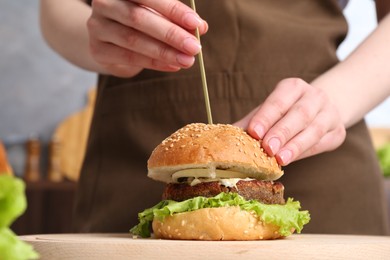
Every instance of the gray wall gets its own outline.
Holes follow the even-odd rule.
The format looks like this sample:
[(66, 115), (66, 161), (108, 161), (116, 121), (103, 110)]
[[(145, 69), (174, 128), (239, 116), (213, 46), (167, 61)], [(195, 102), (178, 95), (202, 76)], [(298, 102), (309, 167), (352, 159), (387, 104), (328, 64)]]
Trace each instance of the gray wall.
[(24, 158), (23, 143), (31, 135), (36, 135), (40, 137), (43, 143), (43, 150), (45, 154), (46, 145), (58, 123), (67, 116), (83, 107), (86, 101), (86, 91), (96, 84), (95, 74), (83, 71), (68, 63), (51, 50), (43, 40), (39, 30), (39, 0), (18, 0), (8, 1), (0, 0), (0, 115), (0, 136), (7, 148), (11, 162), (18, 174), (22, 171)]

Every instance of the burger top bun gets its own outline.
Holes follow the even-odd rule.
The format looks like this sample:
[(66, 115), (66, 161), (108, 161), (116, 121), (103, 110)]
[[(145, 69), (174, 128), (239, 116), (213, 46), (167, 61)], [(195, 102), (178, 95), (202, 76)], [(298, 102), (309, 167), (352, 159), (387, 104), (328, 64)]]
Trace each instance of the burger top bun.
[(250, 136), (242, 129), (233, 125), (221, 124), (212, 124), (192, 123), (178, 130), (166, 139), (154, 149), (148, 161), (148, 177), (158, 181), (167, 183), (172, 182), (172, 174), (178, 171), (186, 169), (210, 169), (211, 172), (216, 169), (222, 169), (231, 171), (244, 173), (246, 177), (261, 180), (276, 180), (282, 176), (283, 172), (274, 157), (269, 157), (260, 146), (260, 142)]

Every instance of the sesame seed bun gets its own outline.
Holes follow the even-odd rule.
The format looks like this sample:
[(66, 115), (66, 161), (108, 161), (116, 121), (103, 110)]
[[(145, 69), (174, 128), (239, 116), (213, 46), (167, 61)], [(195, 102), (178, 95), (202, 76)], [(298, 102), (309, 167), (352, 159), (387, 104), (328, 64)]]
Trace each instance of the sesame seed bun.
[(260, 142), (249, 135), (242, 129), (233, 125), (221, 124), (211, 124), (194, 123), (185, 126), (174, 133), (157, 146), (152, 153), (148, 161), (148, 177), (158, 181), (168, 183), (172, 182), (172, 174), (184, 169), (197, 169), (201, 168), (210, 169), (226, 169), (233, 171), (244, 173), (248, 178), (252, 178), (260, 180), (276, 180), (282, 176), (283, 172), (274, 157), (269, 157), (260, 146)]
[[(148, 161), (148, 176), (153, 179), (167, 183), (162, 202), (146, 210), (139, 214), (140, 223), (129, 231), (144, 238), (150, 236), (150, 223), (153, 229), (154, 237), (162, 239), (197, 240), (264, 240), (281, 238), (289, 235), (296, 231), (300, 232), (302, 228), (310, 219), (308, 212), (299, 212), (300, 204), (290, 199), (285, 203), (283, 195), (277, 192), (284, 189), (281, 183), (272, 182), (281, 177), (283, 173), (275, 158), (268, 156), (261, 147), (260, 142), (247, 134), (243, 129), (231, 125), (219, 124), (206, 124), (196, 123), (187, 125), (171, 135), (155, 148)], [(270, 188), (272, 192), (266, 192)]]
[(264, 240), (281, 238), (282, 237), (278, 231), (279, 228), (271, 224), (264, 224), (255, 213), (242, 210), (237, 206), (230, 207), (210, 208), (201, 209), (189, 212), (175, 214), (171, 216), (166, 217), (163, 222), (155, 219), (152, 224), (154, 234), (156, 238), (167, 239), (192, 240)]

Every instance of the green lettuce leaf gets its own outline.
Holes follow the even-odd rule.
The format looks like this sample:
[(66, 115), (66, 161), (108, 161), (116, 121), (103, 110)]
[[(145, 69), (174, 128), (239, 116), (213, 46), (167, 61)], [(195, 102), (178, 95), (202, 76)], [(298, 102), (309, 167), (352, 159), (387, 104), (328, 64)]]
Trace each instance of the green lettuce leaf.
[(255, 200), (245, 200), (243, 197), (236, 193), (220, 193), (219, 195), (210, 198), (202, 197), (197, 197), (180, 202), (169, 200), (165, 200), (150, 208), (149, 208), (138, 214), (139, 224), (133, 227), (130, 231), (133, 235), (138, 235), (142, 237), (149, 237), (151, 228), (150, 228), (152, 220), (155, 218), (162, 220), (166, 217), (174, 214), (196, 210), (204, 208), (212, 208), (230, 206), (240, 206), (241, 210), (253, 211), (257, 213), (265, 223), (273, 224), (280, 227), (279, 231), (281, 235), (286, 236), (291, 235), (293, 229), (300, 233), (304, 225), (310, 221), (310, 215), (308, 211), (300, 211), (300, 203), (290, 198), (287, 201), (286, 205), (276, 205), (278, 204), (269, 205), (261, 203)]
[(380, 166), (382, 170), (385, 177), (390, 177), (390, 143), (387, 144), (377, 149), (377, 155), (379, 160)]
[(25, 211), (27, 204), (25, 194), (25, 185), (22, 180), (8, 175), (0, 175), (0, 260), (6, 260), (10, 259), (14, 260), (37, 259), (39, 255), (34, 251), (32, 246), (20, 240), (9, 227), (15, 219), (21, 215)]
[(24, 182), (17, 178), (11, 176), (5, 175), (0, 175), (0, 228), (8, 227), (11, 223), (25, 211), (27, 204), (24, 192), (25, 188)]
[(39, 255), (34, 251), (32, 246), (22, 241), (8, 228), (0, 228), (0, 258), (5, 260), (10, 259), (15, 260), (38, 259)]

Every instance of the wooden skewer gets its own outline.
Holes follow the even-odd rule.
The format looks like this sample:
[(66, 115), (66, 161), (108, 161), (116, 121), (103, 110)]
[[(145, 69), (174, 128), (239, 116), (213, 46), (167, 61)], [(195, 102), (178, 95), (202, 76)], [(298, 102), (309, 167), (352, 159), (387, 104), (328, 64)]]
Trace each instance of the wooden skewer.
[[(207, 83), (205, 69), (202, 51), (201, 49), (198, 55), (199, 59), (200, 69), (201, 76), (203, 89), (205, 101), (207, 115), (208, 121), (209, 124), (213, 124), (212, 117), (211, 108), (209, 99)], [(196, 12), (195, 0), (191, 0), (191, 5), (192, 9)], [(200, 37), (199, 30), (197, 27), (195, 31), (196, 36), (200, 43)]]

